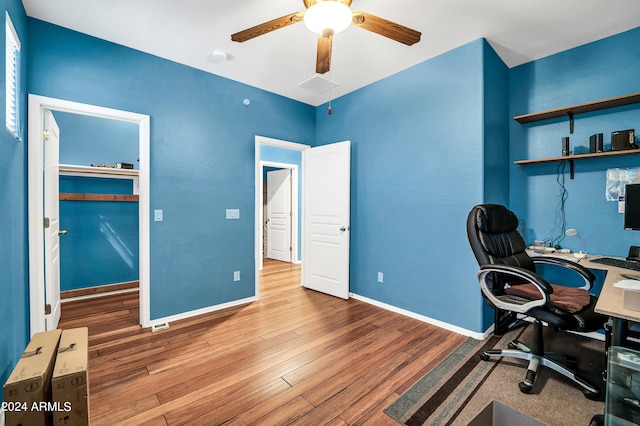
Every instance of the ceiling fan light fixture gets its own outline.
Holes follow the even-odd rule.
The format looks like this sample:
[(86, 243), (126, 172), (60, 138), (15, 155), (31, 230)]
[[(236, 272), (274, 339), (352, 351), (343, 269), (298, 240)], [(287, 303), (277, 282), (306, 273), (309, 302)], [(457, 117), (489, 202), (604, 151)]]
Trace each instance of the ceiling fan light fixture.
[[(319, 0), (308, 9), (304, 16), (304, 22), (308, 29), (317, 34), (322, 35), (327, 33), (336, 34), (348, 28), (352, 21), (352, 13), (349, 7), (341, 1), (337, 0), (327, 0), (321, 1)], [(328, 33), (326, 30), (332, 30)]]

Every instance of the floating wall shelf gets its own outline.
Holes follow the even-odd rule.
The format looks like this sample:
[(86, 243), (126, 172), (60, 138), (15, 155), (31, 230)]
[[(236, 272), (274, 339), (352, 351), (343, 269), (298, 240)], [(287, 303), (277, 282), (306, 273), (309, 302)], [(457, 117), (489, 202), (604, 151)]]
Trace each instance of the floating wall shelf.
[(627, 156), (640, 154), (640, 149), (629, 149), (631, 150), (610, 151), (598, 153), (579, 154), (575, 155), (545, 158), (525, 160), (514, 161), (514, 164), (523, 165), (555, 162), (568, 161), (570, 166), (570, 178), (574, 179), (574, 161), (579, 160), (583, 160), (595, 158)]
[(631, 150), (610, 151), (598, 153), (590, 153), (546, 158), (535, 159), (514, 161), (514, 164), (530, 164), (554, 162), (566, 161), (583, 160), (592, 158), (611, 157), (621, 156), (634, 155), (640, 154), (640, 149), (629, 149)]
[(556, 118), (569, 116), (571, 119), (573, 115), (584, 113), (637, 103), (640, 103), (640, 92), (594, 101), (550, 110), (515, 116), (514, 119), (521, 124), (529, 123)]

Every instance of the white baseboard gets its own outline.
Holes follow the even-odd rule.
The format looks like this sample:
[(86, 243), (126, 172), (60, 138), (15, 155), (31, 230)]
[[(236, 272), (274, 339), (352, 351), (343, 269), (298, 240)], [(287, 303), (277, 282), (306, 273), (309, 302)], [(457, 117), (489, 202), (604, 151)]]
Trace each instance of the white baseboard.
[(221, 304), (199, 309), (170, 316), (151, 320), (149, 323), (149, 327), (160, 326), (171, 322), (189, 318), (236, 306), (253, 302), (258, 300), (258, 298), (254, 296), (247, 298), (233, 301)]
[(482, 340), (486, 339), (493, 329), (493, 325), (490, 329), (483, 333), (475, 332), (438, 320), (400, 308), (359, 295), (350, 292), (350, 297), (363, 302), (400, 314), (447, 330), (478, 340)]
[(0, 410), (0, 426), (5, 426), (5, 415), (4, 410)]
[(137, 292), (140, 290), (136, 288), (134, 289), (128, 289), (112, 291), (93, 294), (62, 299), (59, 301), (62, 303), (70, 302), (80, 300), (92, 299), (124, 293)]

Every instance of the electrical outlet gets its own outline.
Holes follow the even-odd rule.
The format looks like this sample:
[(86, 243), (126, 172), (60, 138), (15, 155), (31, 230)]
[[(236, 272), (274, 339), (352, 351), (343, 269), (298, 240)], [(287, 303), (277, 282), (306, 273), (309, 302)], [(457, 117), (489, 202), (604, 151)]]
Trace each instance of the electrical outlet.
[(377, 279), (379, 283), (383, 283), (384, 281), (384, 274), (382, 272), (378, 272), (378, 277)]
[(226, 209), (226, 219), (239, 219), (240, 217), (240, 210), (238, 209)]
[(240, 271), (234, 271), (233, 276), (233, 280), (236, 281), (240, 281)]
[(163, 221), (163, 210), (159, 209), (155, 209), (157, 210), (154, 210), (154, 221)]

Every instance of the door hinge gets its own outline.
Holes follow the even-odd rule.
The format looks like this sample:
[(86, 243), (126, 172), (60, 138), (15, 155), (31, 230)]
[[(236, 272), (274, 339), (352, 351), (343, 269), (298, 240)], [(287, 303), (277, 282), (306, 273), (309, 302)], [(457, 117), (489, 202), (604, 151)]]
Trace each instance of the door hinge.
[(43, 141), (44, 139), (45, 141), (49, 139), (49, 131), (47, 129), (43, 129), (42, 133), (43, 137)]
[(44, 311), (45, 315), (50, 315), (52, 310), (52, 308), (50, 304), (45, 304)]
[(43, 227), (45, 228), (49, 228), (50, 226), (50, 219), (46, 217), (43, 220)]
[(290, 251), (292, 251), (292, 247), (290, 245), (289, 250)]

